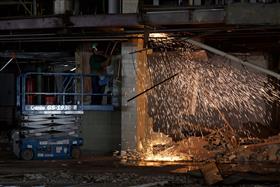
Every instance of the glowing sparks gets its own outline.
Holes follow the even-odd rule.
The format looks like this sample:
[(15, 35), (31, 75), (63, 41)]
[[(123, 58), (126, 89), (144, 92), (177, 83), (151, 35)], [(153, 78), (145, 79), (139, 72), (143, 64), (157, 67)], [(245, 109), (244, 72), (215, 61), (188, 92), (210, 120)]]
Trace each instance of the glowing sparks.
[(175, 161), (179, 161), (186, 160), (186, 158), (184, 157), (176, 156), (172, 156), (156, 154), (156, 155), (151, 154), (147, 156), (143, 159), (146, 161), (170, 161), (174, 162)]
[[(178, 76), (166, 84), (160, 86), (148, 93), (149, 115), (153, 120), (153, 131), (162, 133), (171, 137), (173, 141), (181, 140), (187, 137), (196, 136), (202, 136), (210, 132), (227, 127), (233, 131), (234, 135), (251, 137), (253, 133), (260, 133), (259, 126), (269, 126), (271, 119), (270, 107), (272, 103), (280, 101), (280, 93), (277, 89), (277, 85), (271, 83), (267, 76), (247, 68), (216, 55), (194, 57), (194, 55), (204, 53), (196, 52), (198, 49), (182, 41), (170, 39), (152, 39), (150, 47), (154, 49), (154, 53), (148, 56), (148, 66), (151, 79), (156, 83), (177, 72), (181, 72)], [(182, 154), (179, 149), (172, 152), (168, 150), (168, 142), (164, 142), (159, 137), (158, 141), (153, 140), (144, 154), (144, 160), (151, 161), (171, 161), (190, 160), (193, 154), (191, 152)], [(162, 147), (167, 146), (167, 148), (161, 150), (155, 151), (154, 146), (160, 143)]]
[[(150, 135), (150, 139), (146, 140), (145, 151), (141, 158), (146, 161), (161, 161), (170, 162), (195, 159), (196, 155), (202, 155), (197, 149), (198, 147), (202, 151), (207, 142), (203, 137), (208, 134), (223, 129), (226, 134), (228, 129), (233, 132), (234, 140), (241, 136), (246, 137), (252, 137), (254, 133), (260, 133), (260, 127), (267, 126), (271, 123), (271, 105), (280, 102), (280, 98), (279, 85), (273, 84), (266, 75), (257, 72), (230, 61), (222, 57), (211, 54), (209, 56), (204, 52), (200, 53), (199, 49), (183, 41), (168, 38), (160, 33), (154, 33), (149, 37), (153, 37), (149, 47), (153, 48), (153, 53), (148, 55), (148, 69), (153, 85), (180, 71), (179, 75), (167, 83), (159, 86), (147, 93), (148, 97), (148, 115), (153, 119), (153, 127), (148, 134)], [(200, 137), (200, 139), (196, 139), (192, 137)], [(208, 153), (203, 152), (207, 156)]]
[(151, 38), (166, 38), (169, 36), (165, 33), (150, 33), (149, 36)]
[(181, 74), (168, 83), (153, 90), (149, 95), (149, 115), (153, 118), (154, 124), (154, 130), (162, 132), (176, 139), (181, 139), (185, 137), (199, 134), (203, 134), (203, 128), (217, 129), (223, 127), (226, 120), (235, 129), (237, 133), (250, 134), (246, 131), (253, 127), (246, 127), (246, 124), (253, 123), (268, 125), (271, 119), (271, 115), (268, 107), (279, 98), (279, 92), (266, 76), (230, 61), (222, 57), (213, 55), (207, 59), (209, 61), (197, 60), (193, 55), (194, 47), (181, 41), (171, 40), (153, 40), (150, 47), (154, 48), (158, 47), (158, 51), (149, 56), (148, 61), (151, 76), (153, 81), (156, 82), (177, 72), (181, 72)]

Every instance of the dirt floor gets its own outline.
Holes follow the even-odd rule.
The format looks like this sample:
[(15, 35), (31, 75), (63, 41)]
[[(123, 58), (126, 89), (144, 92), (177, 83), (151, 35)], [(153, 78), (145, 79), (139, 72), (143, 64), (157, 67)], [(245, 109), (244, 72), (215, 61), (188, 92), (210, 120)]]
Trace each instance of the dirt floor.
[[(95, 186), (99, 187), (104, 186), (112, 187), (117, 186), (135, 186), (139, 187), (160, 186), (198, 186), (207, 186), (208, 183), (204, 172), (202, 175), (201, 169), (207, 164), (200, 162), (196, 163), (192, 162), (128, 162), (124, 164), (112, 157), (100, 157), (88, 156), (80, 160), (52, 161), (32, 161), (4, 160), (0, 161), (0, 186), (38, 186), (42, 187), (51, 186), (67, 186), (71, 187), (86, 186)], [(280, 186), (280, 163), (250, 163), (223, 164), (217, 164), (219, 171), (223, 178), (223, 180), (217, 182), (212, 186), (232, 186), (249, 187), (253, 186), (262, 187), (262, 186), (269, 187)]]

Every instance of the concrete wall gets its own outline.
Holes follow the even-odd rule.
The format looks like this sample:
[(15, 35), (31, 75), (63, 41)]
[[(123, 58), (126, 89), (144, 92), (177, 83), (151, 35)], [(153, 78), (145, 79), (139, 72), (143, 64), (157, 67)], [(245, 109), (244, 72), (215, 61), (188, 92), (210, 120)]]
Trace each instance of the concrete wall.
[(121, 130), (120, 117), (120, 111), (109, 112), (93, 111), (86, 111), (82, 118), (82, 125), (81, 129), (82, 133), (82, 137), (84, 138), (84, 144), (82, 148), (83, 152), (101, 155), (111, 154), (114, 150), (120, 150), (120, 145), (121, 135), (120, 128)]
[(280, 24), (280, 4), (259, 4), (239, 3), (235, 3), (237, 4), (232, 4), (228, 5), (227, 10), (226, 23), (231, 24), (264, 24), (275, 25)]

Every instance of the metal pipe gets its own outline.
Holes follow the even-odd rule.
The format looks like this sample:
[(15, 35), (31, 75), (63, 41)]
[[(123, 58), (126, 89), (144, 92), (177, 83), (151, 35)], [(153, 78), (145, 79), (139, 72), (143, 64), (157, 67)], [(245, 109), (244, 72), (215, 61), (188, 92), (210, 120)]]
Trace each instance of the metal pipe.
[(217, 49), (202, 43), (188, 38), (183, 39), (187, 41), (187, 42), (199, 47), (200, 47), (215, 54), (222, 56), (231, 60), (239, 63), (246, 66), (254, 69), (258, 71), (266, 74), (276, 78), (279, 79), (280, 79), (280, 74), (274, 72), (256, 65), (253, 64), (242, 60), (241, 59), (229, 54)]
[(11, 61), (15, 58), (11, 58), (0, 70), (0, 72), (11, 62), (13, 62)]

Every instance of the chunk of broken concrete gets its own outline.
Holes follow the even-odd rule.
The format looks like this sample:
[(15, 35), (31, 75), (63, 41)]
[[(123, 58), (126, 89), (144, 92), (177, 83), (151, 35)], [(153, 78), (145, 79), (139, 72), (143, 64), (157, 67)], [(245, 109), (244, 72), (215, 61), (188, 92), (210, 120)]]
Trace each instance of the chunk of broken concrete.
[(217, 166), (216, 163), (212, 162), (207, 164), (206, 164), (202, 167), (200, 169), (204, 177), (204, 179), (207, 185), (212, 185), (217, 183), (223, 180), (223, 179)]

